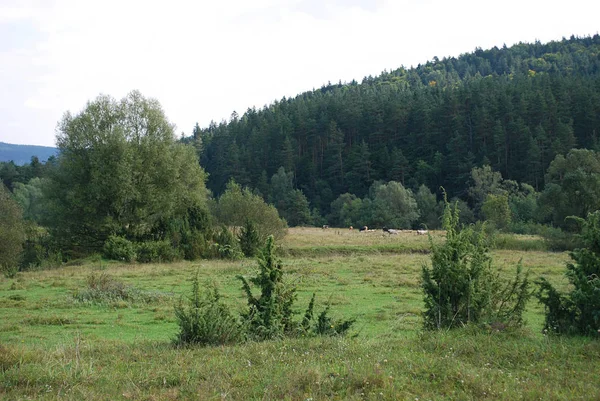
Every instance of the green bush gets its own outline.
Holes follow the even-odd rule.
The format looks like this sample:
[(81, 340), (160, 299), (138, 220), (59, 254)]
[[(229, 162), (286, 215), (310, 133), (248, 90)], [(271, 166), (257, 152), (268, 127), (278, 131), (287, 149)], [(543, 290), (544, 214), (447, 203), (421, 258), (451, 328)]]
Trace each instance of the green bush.
[(220, 296), (216, 287), (211, 284), (207, 285), (207, 290), (201, 295), (199, 288), (198, 271), (192, 281), (192, 292), (185, 305), (182, 298), (175, 308), (175, 314), (180, 330), (174, 342), (178, 345), (196, 344), (203, 345), (218, 345), (238, 343), (244, 340), (244, 332), (238, 320), (232, 316), (228, 307), (220, 301)]
[(136, 248), (134, 244), (130, 241), (125, 238), (113, 235), (108, 238), (105, 242), (103, 248), (103, 256), (108, 259), (115, 260), (130, 262), (134, 260), (136, 255)]
[(187, 260), (195, 260), (204, 257), (211, 257), (209, 250), (210, 246), (204, 234), (200, 232), (196, 231), (192, 231), (185, 235), (180, 246), (183, 252), (184, 258)]
[[(296, 288), (285, 284), (283, 280), (283, 273), (281, 261), (275, 257), (275, 246), (273, 236), (269, 236), (264, 247), (259, 252), (258, 260), (259, 270), (257, 276), (251, 278), (249, 283), (243, 276), (237, 276), (241, 281), (248, 300), (248, 310), (241, 314), (251, 339), (259, 340), (276, 339), (301, 334), (344, 335), (355, 320), (341, 321), (334, 321), (328, 316), (329, 305), (319, 316), (315, 325), (313, 321), (313, 314), (315, 294), (312, 298), (301, 322), (294, 322), (292, 308), (296, 298)], [(253, 293), (250, 283), (255, 285), (260, 288), (260, 296), (256, 297)]]
[(240, 245), (237, 239), (234, 235), (226, 226), (222, 226), (221, 230), (214, 236), (215, 244), (216, 242), (217, 253), (220, 258), (227, 259), (240, 259), (243, 255), (240, 248)]
[(142, 263), (153, 263), (170, 262), (181, 259), (181, 255), (178, 250), (174, 248), (169, 241), (148, 241), (137, 244), (136, 260)]
[(588, 215), (584, 223), (581, 236), (584, 246), (571, 252), (571, 258), (576, 262), (567, 264), (566, 275), (571, 285), (570, 291), (562, 295), (544, 278), (540, 278), (538, 282), (539, 286), (537, 297), (544, 305), (546, 310), (545, 323), (545, 329), (556, 333), (590, 335), (596, 336), (600, 335), (600, 210)]
[(260, 246), (260, 237), (255, 225), (251, 220), (247, 219), (238, 236), (241, 249), (245, 256), (250, 257), (255, 256)]
[(522, 314), (524, 306), (530, 295), (527, 274), (523, 275), (519, 263), (514, 280), (506, 283), (501, 282), (498, 274), (492, 271), (485, 230), (474, 231), (471, 227), (459, 229), (459, 213), (456, 205), (453, 210), (447, 203), (443, 218), (443, 226), (446, 230), (446, 241), (436, 246), (430, 236), (430, 245), (432, 250), (431, 267), (424, 265), (422, 272), (422, 284), (425, 306), (424, 322), (427, 329), (453, 328), (472, 323), (482, 323), (518, 326), (522, 323)]

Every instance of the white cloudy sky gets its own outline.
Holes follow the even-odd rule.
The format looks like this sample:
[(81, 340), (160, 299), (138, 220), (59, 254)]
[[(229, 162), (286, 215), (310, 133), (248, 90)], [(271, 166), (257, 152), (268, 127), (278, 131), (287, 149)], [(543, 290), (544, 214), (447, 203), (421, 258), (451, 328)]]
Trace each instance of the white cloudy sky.
[(133, 89), (139, 89), (145, 96), (158, 98), (179, 133), (189, 135), (195, 123), (205, 126), (212, 120), (227, 119), (234, 110), (241, 114), (251, 106), (261, 107), (285, 96), (289, 97), (331, 81), (348, 81), (403, 66), (415, 66), (435, 57), (456, 56), (478, 47), (485, 48), (520, 42), (559, 40), (563, 37), (592, 35), (599, 32), (600, 1), (507, 0), (494, 2), (463, 0), (232, 0), (195, 1), (172, 0), (0, 0), (0, 142), (54, 146), (56, 124), (66, 110), (77, 112), (101, 92), (120, 99)]

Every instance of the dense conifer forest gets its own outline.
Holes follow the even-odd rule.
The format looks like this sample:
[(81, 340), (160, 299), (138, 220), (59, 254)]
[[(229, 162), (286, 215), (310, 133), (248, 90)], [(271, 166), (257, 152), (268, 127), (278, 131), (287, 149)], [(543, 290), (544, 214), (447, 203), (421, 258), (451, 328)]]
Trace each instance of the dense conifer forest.
[(207, 186), (216, 195), (222, 194), (230, 178), (253, 189), (277, 205), (277, 190), (273, 185), (273, 177), (284, 170), (290, 176), (293, 187), (305, 194), (314, 215), (330, 216), (332, 202), (346, 192), (361, 198), (367, 196), (373, 183), (395, 181), (416, 192), (422, 184), (438, 195), (442, 186), (451, 197), (460, 197), (475, 206), (469, 196), (473, 168), (488, 165), (504, 179), (529, 184), (537, 191), (542, 191), (547, 183), (546, 170), (558, 154), (565, 154), (572, 148), (597, 149), (600, 126), (600, 35), (582, 38), (574, 37), (544, 44), (538, 42), (485, 50), (477, 48), (473, 53), (441, 59), (436, 58), (414, 68), (401, 68), (365, 78), (360, 82), (330, 84), (288, 99), (284, 98), (260, 109), (248, 109), (242, 116), (234, 112), (229, 120), (203, 128), (196, 126), (192, 136), (183, 140), (196, 144), (202, 165), (209, 175)]

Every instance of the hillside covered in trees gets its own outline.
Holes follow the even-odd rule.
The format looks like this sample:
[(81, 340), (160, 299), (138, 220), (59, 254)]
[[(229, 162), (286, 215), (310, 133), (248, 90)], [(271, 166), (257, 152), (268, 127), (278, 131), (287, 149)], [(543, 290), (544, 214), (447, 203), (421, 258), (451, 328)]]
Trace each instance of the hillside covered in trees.
[(368, 196), (373, 183), (395, 181), (416, 192), (422, 184), (437, 194), (443, 186), (450, 196), (462, 198), (475, 207), (473, 198), (469, 196), (473, 168), (488, 165), (504, 179), (528, 184), (536, 191), (542, 191), (547, 183), (546, 171), (557, 155), (564, 155), (572, 148), (597, 149), (600, 126), (600, 35), (582, 38), (575, 37), (545, 44), (539, 42), (485, 50), (480, 49), (460, 56), (433, 60), (411, 69), (401, 68), (355, 82), (331, 84), (289, 99), (284, 98), (260, 109), (249, 109), (242, 115), (233, 112), (230, 120), (204, 128), (196, 126), (192, 136), (183, 140), (195, 144), (200, 156), (201, 164), (209, 175), (207, 186), (216, 195), (222, 193), (230, 179), (253, 189), (277, 206), (281, 192), (275, 185), (285, 173), (294, 189), (303, 192), (314, 215), (332, 216), (332, 202), (345, 192), (360, 198)]
[(215, 257), (228, 258), (253, 255), (270, 234), (282, 239), (289, 225), (365, 226), (373, 228), (441, 228), (444, 196), (459, 208), (461, 225), (487, 221), (491, 230), (540, 235), (554, 239), (551, 249), (574, 249), (573, 234), (581, 229), (581, 219), (600, 209), (600, 35), (548, 43), (519, 44), (509, 48), (481, 50), (455, 58), (436, 59), (412, 69), (402, 68), (357, 82), (330, 85), (242, 114), (233, 113), (230, 121), (194, 129), (192, 136), (177, 141), (171, 124), (159, 102), (134, 91), (120, 101), (104, 95), (89, 102), (80, 114), (66, 113), (57, 130), (58, 155), (43, 163), (35, 156), (26, 165), (0, 161), (0, 211), (7, 219), (0, 233), (0, 253), (21, 255), (2, 268), (10, 272), (96, 253), (118, 260), (158, 261)]

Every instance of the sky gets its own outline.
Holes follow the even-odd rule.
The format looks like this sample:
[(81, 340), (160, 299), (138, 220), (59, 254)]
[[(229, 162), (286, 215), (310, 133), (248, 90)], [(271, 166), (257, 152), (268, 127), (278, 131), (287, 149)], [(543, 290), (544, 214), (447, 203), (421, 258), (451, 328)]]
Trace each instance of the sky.
[(241, 115), (250, 107), (260, 108), (284, 97), (291, 97), (331, 82), (346, 82), (398, 68), (416, 66), (436, 57), (455, 57), (479, 47), (484, 49), (523, 42), (560, 40), (564, 37), (594, 35), (600, 30), (600, 1), (510, 0), (495, 2), (462, 0), (190, 0), (0, 0), (0, 141), (7, 143), (55, 146), (56, 125), (65, 112), (77, 113), (100, 94), (107, 94), (118, 100), (136, 88), (146, 97), (157, 98), (178, 134), (190, 135), (195, 123), (205, 128), (212, 121), (228, 120), (234, 110)]

